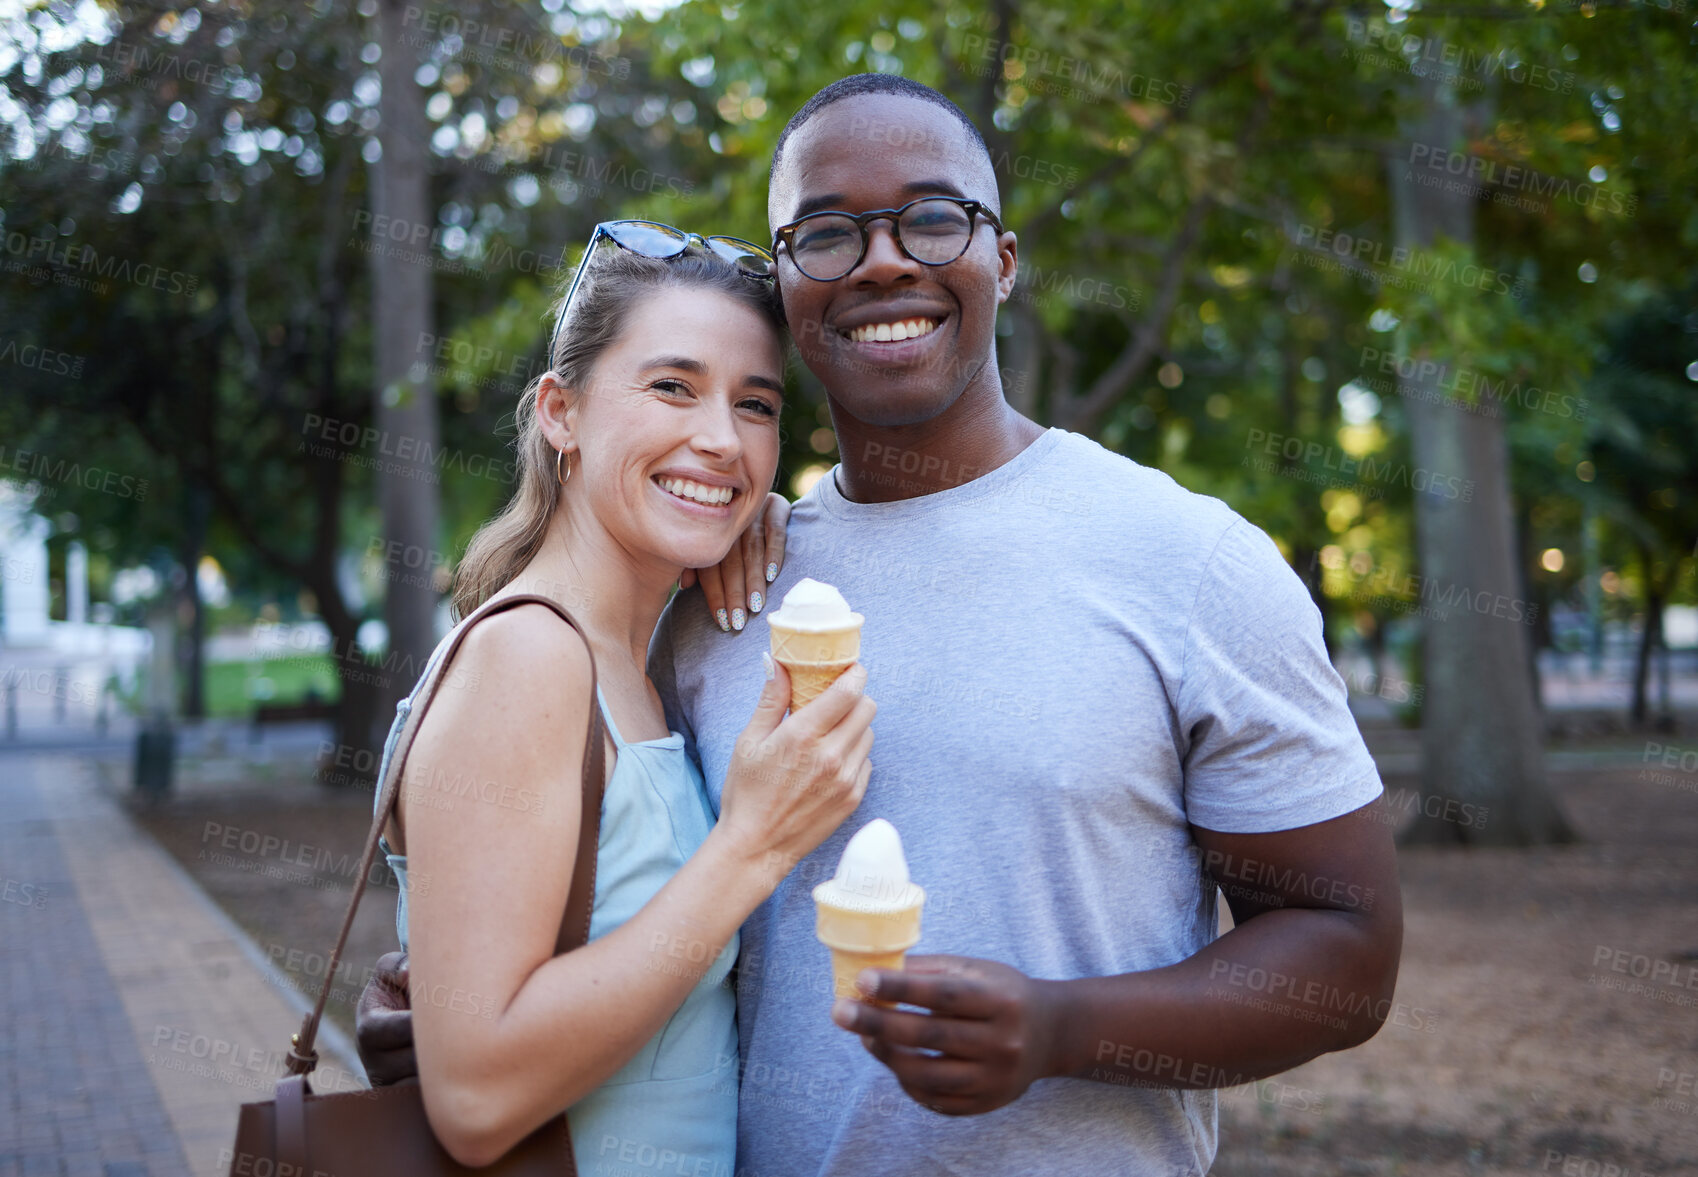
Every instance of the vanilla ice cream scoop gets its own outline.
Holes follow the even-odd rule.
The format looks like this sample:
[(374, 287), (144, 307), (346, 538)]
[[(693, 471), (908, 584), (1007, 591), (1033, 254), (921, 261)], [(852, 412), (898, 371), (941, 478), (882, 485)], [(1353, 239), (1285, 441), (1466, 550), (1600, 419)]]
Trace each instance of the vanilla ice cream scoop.
[(804, 577), (786, 593), (779, 609), (768, 615), (768, 622), (803, 632), (840, 629), (861, 624), (864, 618), (851, 610), (846, 600), (834, 586)]
[(876, 818), (855, 833), (846, 846), (833, 879), (815, 889), (815, 897), (838, 906), (867, 911), (910, 908), (923, 901), (924, 891), (911, 882), (900, 836), (894, 826), (884, 818)]

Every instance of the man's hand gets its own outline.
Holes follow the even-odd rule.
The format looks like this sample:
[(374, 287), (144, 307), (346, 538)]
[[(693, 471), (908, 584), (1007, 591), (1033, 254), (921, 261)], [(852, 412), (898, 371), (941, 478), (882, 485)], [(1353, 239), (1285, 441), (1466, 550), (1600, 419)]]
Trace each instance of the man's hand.
[(837, 1024), (860, 1035), (866, 1048), (889, 1067), (906, 1093), (923, 1106), (948, 1116), (986, 1113), (1020, 1098), (1034, 1080), (1051, 1075), (1056, 1012), (1053, 983), (1036, 980), (1003, 963), (956, 956), (934, 955), (909, 957), (904, 970), (867, 969), (859, 976), (859, 987), (869, 998), (921, 1007), (930, 1013), (884, 1009), (844, 999), (835, 1004), (831, 1015)]
[(361, 1061), (373, 1087), (418, 1080), (408, 984), (409, 974), (407, 954), (392, 951), (380, 957), (356, 1007), (356, 1042)]

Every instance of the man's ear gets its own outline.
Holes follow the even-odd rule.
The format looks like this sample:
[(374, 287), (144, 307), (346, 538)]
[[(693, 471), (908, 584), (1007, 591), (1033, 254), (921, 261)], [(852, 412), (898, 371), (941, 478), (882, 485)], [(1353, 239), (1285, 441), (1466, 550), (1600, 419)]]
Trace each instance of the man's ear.
[(1006, 302), (1014, 290), (1017, 274), (1017, 237), (1012, 231), (1005, 231), (998, 237), (999, 262), (998, 293), (998, 305)]

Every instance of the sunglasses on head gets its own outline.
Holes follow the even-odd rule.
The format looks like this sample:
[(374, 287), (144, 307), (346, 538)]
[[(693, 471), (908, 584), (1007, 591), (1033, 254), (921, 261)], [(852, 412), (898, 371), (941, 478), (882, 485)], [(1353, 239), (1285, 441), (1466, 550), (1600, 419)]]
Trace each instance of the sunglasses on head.
[(747, 276), (771, 281), (773, 277), (774, 256), (767, 248), (742, 239), (721, 235), (706, 236), (681, 230), (673, 226), (646, 220), (620, 220), (599, 223), (594, 230), (559, 313), (550, 337), (548, 355), (552, 357), (574, 295), (587, 269), (590, 255), (600, 242), (607, 240), (628, 251), (647, 257), (664, 260), (682, 256), (691, 245), (696, 245), (735, 265)]

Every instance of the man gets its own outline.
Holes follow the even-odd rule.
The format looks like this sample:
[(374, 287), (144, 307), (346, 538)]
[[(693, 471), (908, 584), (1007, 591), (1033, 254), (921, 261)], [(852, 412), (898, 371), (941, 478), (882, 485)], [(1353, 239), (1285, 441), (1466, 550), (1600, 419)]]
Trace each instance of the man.
[[(1015, 285), (1017, 237), (1002, 227), (994, 170), (979, 132), (943, 95), (896, 76), (856, 75), (821, 91), (788, 124), (774, 154), (769, 202), (785, 308), (801, 355), (827, 389), (842, 462), (794, 507), (776, 599), (805, 575), (835, 584), (866, 618), (861, 654), (879, 710), (873, 777), (856, 817), (799, 864), (742, 928), (738, 980), (741, 1049), (740, 1176), (1078, 1173), (1203, 1174), (1216, 1151), (1214, 1091), (1369, 1039), (1388, 1014), (1402, 934), (1390, 831), (1371, 814), (1381, 788), (1321, 642), (1317, 610), (1267, 537), (1226, 508), (1079, 436), (1028, 421), (1004, 400), (993, 346), (996, 309)], [(849, 835), (877, 816), (901, 832), (914, 879), (928, 890), (921, 944), (905, 970), (863, 973), (866, 996), (903, 1008), (832, 999), (828, 952), (815, 939), (811, 888), (831, 875)], [(722, 634), (692, 589), (664, 617), (651, 649), (651, 675), (717, 797), (731, 758), (761, 677), (766, 633)], [(1216, 884), (1227, 893), (1236, 927), (1217, 938)]]

